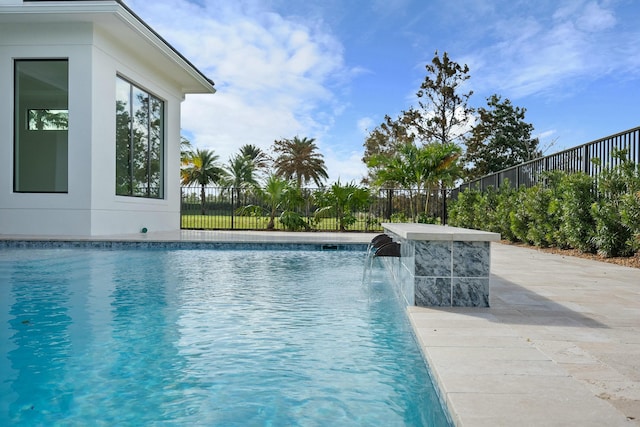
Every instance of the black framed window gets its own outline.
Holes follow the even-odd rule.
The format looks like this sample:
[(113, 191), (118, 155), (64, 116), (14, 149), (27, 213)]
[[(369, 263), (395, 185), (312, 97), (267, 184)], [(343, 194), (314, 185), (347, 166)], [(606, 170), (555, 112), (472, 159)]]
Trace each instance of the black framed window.
[(164, 102), (146, 91), (118, 76), (116, 84), (116, 195), (152, 198), (163, 198), (164, 130)]
[(68, 59), (19, 59), (14, 62), (14, 192), (68, 193), (68, 126), (69, 122), (68, 105)]

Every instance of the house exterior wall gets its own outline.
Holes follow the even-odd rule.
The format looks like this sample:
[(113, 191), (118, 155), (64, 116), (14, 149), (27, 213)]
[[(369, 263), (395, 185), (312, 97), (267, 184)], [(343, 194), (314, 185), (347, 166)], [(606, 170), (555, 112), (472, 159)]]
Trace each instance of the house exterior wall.
[[(144, 227), (151, 231), (175, 230), (180, 228), (179, 146), (180, 136), (180, 107), (183, 96), (178, 87), (151, 64), (110, 38), (108, 34), (98, 30), (94, 34), (94, 42), (92, 56), (93, 98), (92, 107), (93, 135), (91, 220), (92, 226), (91, 235), (137, 233)], [(137, 197), (117, 196), (115, 192), (115, 114), (116, 74), (120, 76), (164, 101), (164, 199), (150, 199)]]
[[(180, 121), (180, 103), (184, 99), (180, 86), (150, 62), (110, 37), (108, 33), (90, 23), (76, 22), (70, 23), (26, 25), (8, 24), (0, 26), (0, 93), (9, 95), (0, 98), (0, 234), (77, 235), (96, 235), (137, 233), (144, 227), (151, 231), (180, 229), (179, 161)], [(69, 65), (68, 194), (13, 193), (14, 59), (68, 58)], [(115, 94), (116, 74), (121, 76), (164, 101), (164, 199), (115, 196)]]
[[(90, 211), (91, 185), (91, 170), (89, 162), (91, 151), (91, 80), (89, 75), (91, 56), (91, 25), (79, 23), (74, 25), (41, 24), (33, 26), (7, 24), (0, 26), (0, 93), (5, 94), (0, 101), (0, 206), (0, 234), (68, 234), (83, 235), (90, 234), (91, 226)], [(14, 154), (14, 59), (46, 59), (50, 58), (69, 58), (69, 111), (70, 115), (68, 137), (68, 193), (13, 193)]]

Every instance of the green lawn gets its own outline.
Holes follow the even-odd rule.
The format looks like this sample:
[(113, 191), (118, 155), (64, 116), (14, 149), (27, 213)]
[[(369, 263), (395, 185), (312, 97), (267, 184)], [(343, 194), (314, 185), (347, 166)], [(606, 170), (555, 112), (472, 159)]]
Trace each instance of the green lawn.
[[(233, 229), (238, 230), (266, 230), (269, 218), (264, 217), (234, 216), (232, 228), (232, 217), (229, 215), (192, 215), (183, 214), (181, 218), (181, 227), (184, 229), (218, 229), (229, 230)], [(338, 231), (335, 219), (326, 218), (321, 219), (319, 223), (313, 225), (313, 229), (319, 231)], [(357, 221), (354, 225), (348, 228), (348, 231), (369, 231), (374, 232), (381, 231), (382, 227), (378, 225), (373, 230), (372, 228), (366, 229), (366, 225), (365, 221)], [(275, 230), (285, 230), (276, 217), (275, 224)]]

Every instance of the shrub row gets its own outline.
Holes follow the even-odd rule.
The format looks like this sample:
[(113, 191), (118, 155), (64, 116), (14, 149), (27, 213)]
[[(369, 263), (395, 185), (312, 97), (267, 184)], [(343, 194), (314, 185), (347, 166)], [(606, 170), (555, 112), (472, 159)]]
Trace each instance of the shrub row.
[(457, 200), (450, 204), (449, 224), (461, 227), (479, 229), (500, 233), (503, 239), (544, 247), (574, 248), (584, 252), (597, 252), (605, 257), (632, 256), (640, 249), (640, 167), (626, 158), (626, 152), (622, 150), (615, 155), (619, 162), (617, 166), (603, 168), (597, 179), (583, 173), (548, 172), (544, 174), (540, 184), (533, 187), (515, 189), (506, 182), (497, 190), (492, 188), (484, 192), (472, 189), (459, 194)]

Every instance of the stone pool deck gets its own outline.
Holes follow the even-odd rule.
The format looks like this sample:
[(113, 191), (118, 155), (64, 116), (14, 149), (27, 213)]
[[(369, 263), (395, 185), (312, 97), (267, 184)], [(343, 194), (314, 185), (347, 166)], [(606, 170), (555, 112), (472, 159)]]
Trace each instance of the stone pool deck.
[[(640, 426), (640, 270), (594, 261), (545, 253), (537, 250), (492, 243), (491, 248), (490, 308), (437, 308), (409, 307), (409, 316), (423, 351), (456, 426)], [(82, 237), (0, 236), (0, 239), (45, 240), (179, 241), (312, 243), (367, 243), (378, 233), (297, 233), (275, 232), (184, 231), (118, 236)]]
[(409, 307), (409, 315), (425, 355), (456, 424), (462, 426), (617, 426), (640, 425), (640, 270), (601, 262), (545, 253), (537, 250), (492, 243), (491, 258), (490, 308), (433, 308)]

